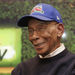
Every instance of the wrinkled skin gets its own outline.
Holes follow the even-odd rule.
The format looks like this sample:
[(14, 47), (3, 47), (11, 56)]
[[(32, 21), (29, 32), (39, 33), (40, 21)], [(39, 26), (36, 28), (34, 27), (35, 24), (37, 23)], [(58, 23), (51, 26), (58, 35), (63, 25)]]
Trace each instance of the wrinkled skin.
[(63, 24), (52, 21), (47, 24), (45, 23), (41, 23), (43, 22), (35, 19), (31, 19), (28, 24), (29, 35), (29, 39), (32, 43), (33, 44), (35, 49), (37, 53), (38, 54), (42, 54), (40, 55), (44, 56), (48, 54), (53, 51), (60, 46), (60, 40), (62, 35), (64, 31), (64, 29)]

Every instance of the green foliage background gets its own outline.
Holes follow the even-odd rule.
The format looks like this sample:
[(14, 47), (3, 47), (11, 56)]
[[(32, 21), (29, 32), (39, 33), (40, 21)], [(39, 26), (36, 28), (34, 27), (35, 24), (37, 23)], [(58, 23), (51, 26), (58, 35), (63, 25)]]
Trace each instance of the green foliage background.
[[(61, 13), (65, 28), (66, 34), (67, 32), (67, 37), (64, 39), (62, 39), (62, 42), (64, 42), (66, 46), (71, 52), (75, 52), (75, 21), (74, 23), (75, 17), (75, 1), (73, 0), (27, 0), (23, 1), (19, 1), (11, 2), (7, 2), (3, 3), (5, 2), (0, 2), (0, 23), (5, 23), (3, 24), (10, 23), (10, 24), (13, 23), (15, 24), (19, 18), (20, 18), (25, 15), (29, 14), (33, 6), (37, 5), (36, 4), (41, 2), (46, 3), (53, 5), (56, 9), (59, 9), (57, 10)], [(33, 57), (37, 54), (36, 53), (33, 47), (28, 38), (28, 29), (26, 28), (22, 28), (22, 61), (26, 61), (25, 60)]]

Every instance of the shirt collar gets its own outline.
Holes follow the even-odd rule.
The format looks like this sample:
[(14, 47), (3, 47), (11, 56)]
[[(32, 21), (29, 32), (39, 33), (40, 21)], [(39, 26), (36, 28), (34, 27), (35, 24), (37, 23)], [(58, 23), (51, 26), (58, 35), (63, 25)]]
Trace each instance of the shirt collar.
[(65, 47), (63, 43), (61, 43), (60, 46), (61, 47), (59, 47), (55, 50), (44, 57), (41, 55), (38, 56), (41, 58), (49, 58), (57, 55), (66, 49), (65, 48)]

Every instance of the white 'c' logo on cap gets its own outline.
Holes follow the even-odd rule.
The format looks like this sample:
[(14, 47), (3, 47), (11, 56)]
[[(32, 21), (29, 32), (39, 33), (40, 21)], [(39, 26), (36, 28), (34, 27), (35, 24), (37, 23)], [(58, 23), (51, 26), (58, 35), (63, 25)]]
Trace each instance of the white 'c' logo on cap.
[(57, 20), (61, 20), (60, 19), (57, 15)]

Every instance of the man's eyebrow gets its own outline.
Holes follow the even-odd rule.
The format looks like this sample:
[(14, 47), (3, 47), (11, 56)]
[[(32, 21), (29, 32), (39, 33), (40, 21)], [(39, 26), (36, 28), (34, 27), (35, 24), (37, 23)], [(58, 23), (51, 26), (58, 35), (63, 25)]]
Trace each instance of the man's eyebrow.
[(51, 22), (45, 22), (47, 21), (43, 22), (39, 22), (38, 25), (43, 25), (41, 24), (46, 25), (50, 23)]

